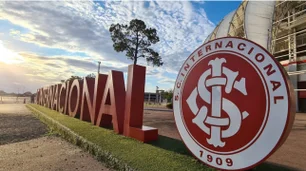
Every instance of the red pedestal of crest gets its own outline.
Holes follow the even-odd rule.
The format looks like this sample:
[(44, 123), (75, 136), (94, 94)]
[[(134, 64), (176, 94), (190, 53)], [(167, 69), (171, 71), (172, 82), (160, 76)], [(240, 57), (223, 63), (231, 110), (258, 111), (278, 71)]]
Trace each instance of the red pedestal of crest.
[(137, 139), (140, 141), (145, 142), (153, 141), (158, 139), (158, 129), (146, 126), (143, 126), (144, 95), (145, 81), (146, 68), (141, 66), (135, 65), (130, 65), (128, 68), (127, 90), (126, 93), (126, 101), (125, 112), (124, 135)]
[(130, 127), (129, 130), (129, 135), (127, 136), (134, 138), (138, 140), (146, 143), (147, 142), (154, 141), (158, 139), (158, 129), (156, 128), (146, 126), (142, 126), (142, 128)]

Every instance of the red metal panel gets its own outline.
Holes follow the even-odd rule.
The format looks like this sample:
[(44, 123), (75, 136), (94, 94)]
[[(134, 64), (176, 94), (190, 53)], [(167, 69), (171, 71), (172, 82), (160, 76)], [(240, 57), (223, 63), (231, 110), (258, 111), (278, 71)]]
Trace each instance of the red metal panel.
[(306, 98), (306, 91), (299, 91), (298, 93), (298, 97), (301, 98)]
[(123, 132), (124, 114), (125, 106), (124, 107), (125, 101), (125, 90), (123, 73), (118, 71), (111, 71), (108, 77), (103, 96), (97, 120), (96, 125), (104, 127), (109, 127), (112, 123), (115, 132), (120, 134), (124, 133)]
[(143, 142), (147, 142), (155, 140), (157, 140), (158, 136), (158, 130), (155, 128), (147, 127), (143, 127), (143, 114), (144, 96), (145, 80), (146, 68), (142, 66), (134, 65), (130, 65), (128, 68), (128, 73), (126, 98), (125, 111), (124, 135), (127, 136), (132, 137), (139, 140)]
[(82, 93), (83, 81), (76, 79), (72, 82), (69, 92), (69, 96), (68, 107), (69, 116), (77, 118), (79, 118), (80, 110), (81, 105), (80, 105), (82, 97)]
[(56, 84), (58, 85), (54, 85), (54, 87), (53, 92), (54, 90), (53, 94), (54, 92), (53, 97), (53, 103), (51, 109), (52, 107), (52, 109), (57, 111), (58, 110), (59, 102), (59, 93), (61, 86), (61, 84)]
[(83, 84), (83, 88), (81, 104), (81, 108), (80, 119), (84, 121), (94, 122), (94, 108), (93, 103), (94, 103), (93, 99), (94, 95), (94, 89), (95, 79), (93, 78), (85, 78)]
[(106, 83), (108, 76), (109, 75), (101, 74), (97, 74), (99, 75), (95, 78), (95, 82), (94, 97), (94, 103), (93, 105), (95, 110), (94, 115), (94, 122), (92, 122), (92, 124), (96, 124), (96, 121), (98, 117), (99, 112), (101, 105), (102, 99), (104, 92)]

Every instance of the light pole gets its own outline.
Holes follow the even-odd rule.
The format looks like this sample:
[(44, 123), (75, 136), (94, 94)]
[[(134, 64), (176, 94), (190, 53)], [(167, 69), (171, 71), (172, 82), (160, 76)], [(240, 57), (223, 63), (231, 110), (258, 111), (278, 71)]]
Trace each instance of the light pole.
[(18, 86), (17, 91), (16, 103), (18, 103), (19, 92), (19, 88)]
[(158, 98), (159, 96), (158, 91), (159, 87), (157, 86), (156, 85), (156, 90), (155, 103), (158, 103)]
[(100, 66), (101, 62), (99, 60), (98, 62), (98, 75), (100, 72)]

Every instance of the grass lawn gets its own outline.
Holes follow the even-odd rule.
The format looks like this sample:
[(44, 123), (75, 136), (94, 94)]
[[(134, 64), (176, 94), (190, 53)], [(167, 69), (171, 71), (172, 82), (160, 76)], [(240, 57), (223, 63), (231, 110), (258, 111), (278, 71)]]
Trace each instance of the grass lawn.
[[(130, 170), (153, 171), (168, 171), (173, 170), (178, 171), (180, 170), (185, 171), (189, 170), (200, 171), (216, 170), (202, 164), (191, 155), (181, 141), (167, 137), (159, 136), (159, 140), (148, 144), (143, 143), (133, 139), (116, 134), (111, 130), (95, 126), (88, 122), (86, 122), (61, 114), (55, 111), (38, 105), (31, 104), (27, 106), (37, 117), (45, 123), (53, 130), (69, 141), (83, 148), (95, 156), (99, 160), (105, 163), (107, 166), (117, 170)], [(291, 170), (279, 166), (268, 163), (264, 163), (253, 170)]]

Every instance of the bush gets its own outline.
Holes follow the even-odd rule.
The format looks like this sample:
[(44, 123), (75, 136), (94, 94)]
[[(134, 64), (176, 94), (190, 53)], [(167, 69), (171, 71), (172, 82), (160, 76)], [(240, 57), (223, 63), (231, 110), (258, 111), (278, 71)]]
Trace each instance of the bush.
[(165, 106), (168, 107), (166, 108), (173, 109), (173, 103), (171, 102), (172, 103), (169, 103)]

